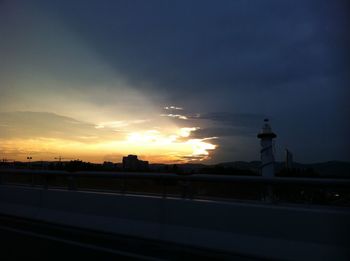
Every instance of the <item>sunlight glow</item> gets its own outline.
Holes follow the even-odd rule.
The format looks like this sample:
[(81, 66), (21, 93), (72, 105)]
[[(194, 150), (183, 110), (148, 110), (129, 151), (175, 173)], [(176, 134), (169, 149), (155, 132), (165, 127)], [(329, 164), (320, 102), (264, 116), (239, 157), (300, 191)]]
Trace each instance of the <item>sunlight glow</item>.
[(208, 149), (209, 150), (214, 150), (216, 147), (217, 146), (207, 142), (202, 141), (204, 140), (202, 139), (191, 139), (186, 142), (186, 143), (192, 146), (192, 156), (205, 156), (209, 155)]
[(210, 150), (214, 150), (216, 147), (216, 145), (209, 143), (208, 139), (191, 139), (185, 140), (181, 139), (190, 137), (192, 131), (199, 129), (195, 127), (185, 127), (177, 130), (177, 134), (164, 135), (160, 132), (156, 130), (150, 130), (142, 132), (133, 132), (128, 135), (127, 142), (131, 145), (135, 145), (152, 150), (162, 150), (161, 146), (165, 146), (166, 145), (169, 150), (176, 151), (178, 152), (180, 157), (188, 158), (195, 157), (199, 160), (203, 160), (207, 158)]
[(79, 141), (54, 138), (18, 139), (9, 140), (2, 143), (2, 151), (9, 157), (18, 160), (23, 160), (29, 155), (33, 157), (33, 160), (51, 160), (58, 155), (63, 155), (68, 158), (79, 159), (95, 162), (100, 162), (111, 158), (120, 160), (123, 155), (132, 154), (140, 155), (144, 159), (154, 162), (165, 163), (184, 163), (190, 161), (201, 161), (209, 158), (210, 151), (215, 150), (217, 145), (210, 143), (210, 139), (190, 139), (191, 133), (199, 128), (194, 127), (185, 127), (176, 129), (173, 131), (162, 132), (154, 129), (144, 131), (130, 132), (123, 139), (109, 140), (92, 140), (88, 139)]
[(175, 118), (185, 120), (189, 119), (188, 118), (187, 116), (178, 114), (162, 114), (159, 116), (166, 117)]

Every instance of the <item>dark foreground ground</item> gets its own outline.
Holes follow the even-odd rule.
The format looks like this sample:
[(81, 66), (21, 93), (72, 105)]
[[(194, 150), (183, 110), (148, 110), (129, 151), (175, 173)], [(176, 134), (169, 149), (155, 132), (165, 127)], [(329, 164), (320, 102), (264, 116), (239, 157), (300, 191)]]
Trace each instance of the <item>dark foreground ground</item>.
[(232, 255), (225, 253), (218, 253), (203, 249), (195, 249), (163, 242), (156, 242), (144, 239), (134, 238), (90, 231), (67, 227), (6, 216), (0, 216), (0, 260), (83, 260), (240, 260), (255, 260), (254, 258), (237, 255)]

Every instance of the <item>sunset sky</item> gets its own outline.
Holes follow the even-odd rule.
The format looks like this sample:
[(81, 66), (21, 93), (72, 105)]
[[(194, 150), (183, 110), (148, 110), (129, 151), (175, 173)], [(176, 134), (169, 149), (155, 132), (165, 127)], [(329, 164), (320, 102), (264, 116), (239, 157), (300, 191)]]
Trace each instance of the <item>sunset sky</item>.
[(220, 1), (163, 0), (59, 1), (36, 1), (2, 0), (0, 6), (0, 157), (24, 161), (29, 155), (35, 160), (52, 160), (59, 156), (96, 162), (109, 161), (120, 162), (123, 155), (136, 154), (146, 161), (171, 163), (190, 162), (214, 163), (230, 161), (259, 159), (259, 142), (256, 136), (265, 117), (270, 118), (274, 130), (277, 134), (276, 147), (277, 160), (283, 160), (283, 149), (290, 148), (296, 161), (309, 162), (332, 160), (349, 160), (349, 91), (349, 22), (346, 1), (307, 0), (299, 1), (224, 0)]

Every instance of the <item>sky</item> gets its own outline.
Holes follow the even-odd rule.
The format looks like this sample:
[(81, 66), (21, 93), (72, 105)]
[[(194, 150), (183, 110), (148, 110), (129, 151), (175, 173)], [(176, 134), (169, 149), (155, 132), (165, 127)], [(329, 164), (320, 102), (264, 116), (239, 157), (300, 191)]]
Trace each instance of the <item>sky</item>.
[(350, 110), (347, 105), (349, 98), (349, 22), (347, 1), (306, 0), (302, 1), (258, 0), (173, 0), (127, 0), (85, 1), (0, 0), (0, 158), (23, 160), (30, 156), (35, 160), (53, 160), (58, 157), (96, 162), (108, 161), (119, 162), (123, 155), (136, 154), (146, 161), (169, 163), (198, 162), (211, 164), (221, 162), (259, 159), (259, 142), (256, 136), (265, 118), (269, 118), (273, 129), (277, 135), (275, 146), (277, 160), (283, 160), (286, 147), (292, 152), (296, 161), (305, 163), (333, 160), (350, 160), (349, 123)]

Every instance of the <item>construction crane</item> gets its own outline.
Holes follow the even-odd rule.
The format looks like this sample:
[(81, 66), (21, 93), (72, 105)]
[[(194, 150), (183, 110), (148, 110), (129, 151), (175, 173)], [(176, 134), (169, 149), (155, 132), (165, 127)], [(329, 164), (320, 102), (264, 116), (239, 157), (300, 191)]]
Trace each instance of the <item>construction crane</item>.
[(74, 158), (65, 158), (61, 156), (57, 156), (59, 157), (55, 157), (54, 159), (58, 159), (59, 163), (60, 162), (63, 160), (72, 159)]
[(14, 162), (14, 160), (12, 159), (3, 158), (1, 161), (2, 163), (6, 163), (11, 161)]

